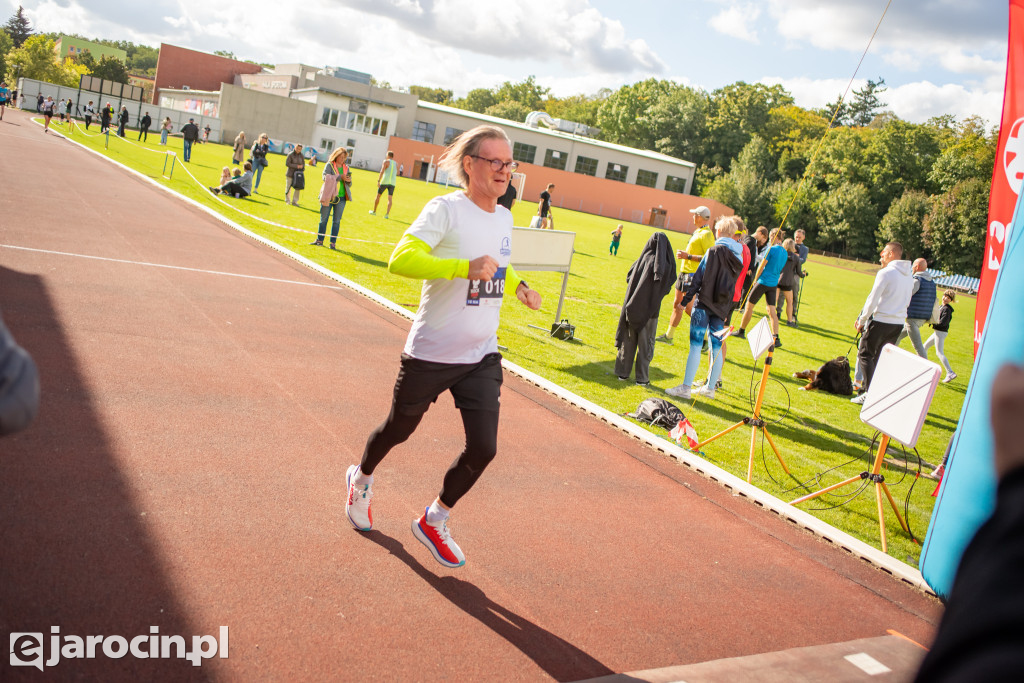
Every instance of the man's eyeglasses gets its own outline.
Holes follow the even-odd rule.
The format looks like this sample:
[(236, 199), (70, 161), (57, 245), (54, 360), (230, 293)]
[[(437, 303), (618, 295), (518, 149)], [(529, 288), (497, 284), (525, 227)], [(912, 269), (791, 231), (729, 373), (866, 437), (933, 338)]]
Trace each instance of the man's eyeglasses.
[(515, 172), (518, 167), (518, 163), (514, 161), (506, 162), (496, 159), (489, 159), (476, 155), (469, 155), (470, 157), (488, 162), (494, 171), (501, 171), (507, 168), (511, 172)]

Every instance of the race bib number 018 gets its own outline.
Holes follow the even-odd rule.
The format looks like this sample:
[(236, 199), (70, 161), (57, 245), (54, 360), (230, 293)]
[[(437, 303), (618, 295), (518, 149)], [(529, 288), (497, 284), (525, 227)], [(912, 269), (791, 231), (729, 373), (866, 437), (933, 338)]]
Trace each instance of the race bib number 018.
[(467, 306), (501, 306), (504, 293), (506, 268), (501, 266), (490, 280), (470, 280), (467, 298)]

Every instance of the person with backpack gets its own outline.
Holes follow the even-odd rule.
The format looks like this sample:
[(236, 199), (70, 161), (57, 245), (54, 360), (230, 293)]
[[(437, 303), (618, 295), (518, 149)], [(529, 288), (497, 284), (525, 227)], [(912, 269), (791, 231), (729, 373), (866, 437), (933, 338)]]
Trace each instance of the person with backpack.
[(921, 358), (927, 358), (927, 352), (922, 342), (920, 328), (928, 322), (933, 315), (937, 289), (930, 273), (927, 272), (928, 264), (925, 258), (918, 258), (912, 263), (913, 292), (907, 311), (907, 316), (903, 329), (894, 345), (899, 345), (903, 339), (909, 337), (916, 352)]

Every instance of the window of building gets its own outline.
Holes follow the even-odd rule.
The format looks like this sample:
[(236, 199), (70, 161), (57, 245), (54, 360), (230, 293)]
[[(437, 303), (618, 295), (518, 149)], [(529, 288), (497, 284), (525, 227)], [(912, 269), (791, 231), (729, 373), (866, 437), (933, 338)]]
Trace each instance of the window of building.
[(686, 179), (668, 175), (665, 182), (665, 190), (667, 191), (685, 194), (686, 192)]
[(636, 185), (655, 188), (657, 184), (658, 173), (641, 169), (637, 171)]
[(411, 139), (424, 142), (433, 143), (436, 125), (432, 123), (427, 123), (415, 120)]
[(451, 144), (456, 138), (464, 132), (463, 130), (452, 128), (454, 127), (446, 127), (443, 145), (447, 146)]
[(606, 169), (606, 179), (615, 180), (625, 182), (628, 171), (628, 167), (617, 163), (609, 162)]
[(332, 151), (335, 145), (335, 141), (330, 139), (321, 139), (320, 146), (320, 150), (328, 153)]
[(598, 161), (595, 159), (582, 156), (578, 156), (575, 167), (575, 172), (578, 173), (590, 176), (596, 176)]
[(543, 165), (545, 167), (562, 170), (565, 170), (568, 158), (568, 154), (564, 152), (556, 150), (548, 149), (545, 154)]
[(524, 163), (532, 163), (535, 161), (537, 146), (518, 142), (513, 143), (513, 160)]
[(324, 108), (321, 121), (322, 124), (332, 126), (337, 126), (340, 112), (338, 110), (329, 108)]

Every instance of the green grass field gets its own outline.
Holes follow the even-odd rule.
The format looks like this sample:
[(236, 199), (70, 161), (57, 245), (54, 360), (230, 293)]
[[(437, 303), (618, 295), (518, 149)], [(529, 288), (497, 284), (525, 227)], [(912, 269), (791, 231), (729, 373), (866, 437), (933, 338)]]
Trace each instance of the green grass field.
[[(799, 328), (781, 327), (782, 349), (777, 350), (762, 415), (773, 422), (769, 429), (793, 475), (785, 475), (767, 444), (759, 445), (752, 483), (785, 501), (855, 475), (870, 466), (872, 430), (859, 420), (859, 408), (844, 397), (797, 390), (804, 383), (791, 377), (794, 371), (817, 367), (833, 356), (852, 354), (853, 322), (871, 286), (875, 267), (812, 256), (806, 268)], [(688, 346), (685, 319), (674, 346), (657, 345), (649, 389), (619, 381), (614, 374), (614, 334), (625, 289), (625, 275), (653, 230), (626, 222), (618, 257), (608, 255), (609, 233), (619, 221), (555, 208), (556, 228), (576, 232), (575, 253), (563, 314), (576, 326), (576, 341), (557, 341), (529, 324), (547, 327), (553, 322), (561, 283), (560, 273), (525, 273), (532, 287), (545, 297), (541, 311), (533, 312), (511, 300), (505, 307), (499, 334), (506, 358), (617, 414), (631, 412), (646, 396), (665, 396), (662, 391), (681, 382)], [(230, 165), (231, 147), (222, 144), (195, 145), (189, 169), (198, 182), (184, 172), (180, 160), (171, 180), (162, 177), (166, 149), (181, 152), (181, 138), (173, 138), (165, 149), (156, 135), (147, 146), (111, 137), (107, 151), (102, 136), (86, 136), (77, 128), (71, 138), (147, 175), (179, 193), (218, 210), (232, 220), (414, 311), (418, 303), (420, 283), (387, 274), (386, 264), (394, 244), (428, 199), (452, 190), (400, 177), (390, 220), (368, 214), (375, 196), (376, 171), (353, 170), (353, 200), (345, 212), (338, 252), (309, 245), (318, 224), (319, 167), (307, 170), (307, 185), (298, 208), (284, 204), (284, 157), (272, 154), (258, 194), (247, 200), (216, 199), (205, 187), (217, 183), (222, 166)], [(939, 387), (917, 447), (925, 463), (937, 464), (956, 425), (972, 367), (973, 297), (959, 297), (946, 351), (959, 379)], [(761, 379), (745, 343), (733, 341), (723, 374), (724, 386), (714, 401), (680, 404), (704, 439), (751, 414), (753, 381)], [(821, 519), (874, 546), (880, 547), (874, 489), (854, 485), (800, 506)], [(746, 477), (750, 431), (743, 427), (705, 447), (705, 458), (742, 478)], [(930, 518), (935, 482), (922, 477), (914, 486), (907, 507), (911, 529), (922, 541)], [(886, 514), (889, 554), (916, 567), (920, 549), (900, 528), (890, 509)], [(902, 511), (917, 470), (916, 455), (909, 453), (910, 473), (891, 463), (883, 472)], [(517, 225), (527, 225), (537, 204), (520, 201), (512, 211)], [(673, 297), (664, 301), (659, 328), (664, 332)], [(685, 235), (668, 233), (675, 248), (685, 247)], [(890, 457), (895, 464), (903, 453), (890, 448)], [(696, 377), (706, 376), (707, 355)], [(290, 227), (276, 227), (245, 214)], [(763, 303), (750, 326), (765, 313)], [(652, 429), (658, 436), (668, 439), (666, 431)]]

